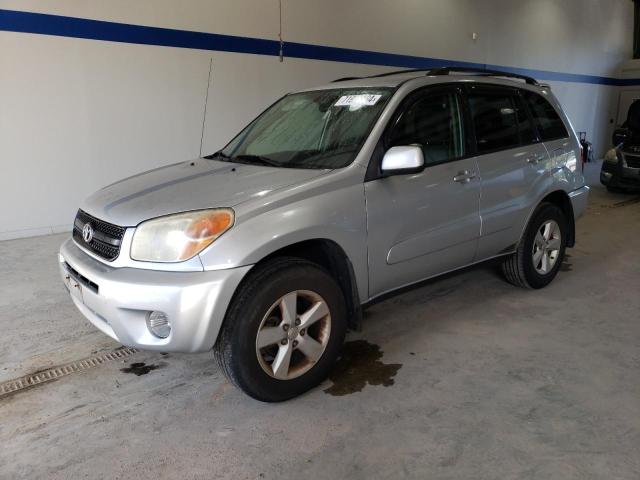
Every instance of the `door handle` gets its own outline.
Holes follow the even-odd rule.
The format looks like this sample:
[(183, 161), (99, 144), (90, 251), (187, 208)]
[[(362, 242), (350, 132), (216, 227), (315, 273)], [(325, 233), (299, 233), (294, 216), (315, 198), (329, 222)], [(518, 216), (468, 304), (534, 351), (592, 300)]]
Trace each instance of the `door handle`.
[(458, 172), (453, 178), (453, 181), (459, 183), (468, 183), (473, 179), (477, 176), (476, 175), (475, 172), (471, 172), (467, 170), (466, 170)]

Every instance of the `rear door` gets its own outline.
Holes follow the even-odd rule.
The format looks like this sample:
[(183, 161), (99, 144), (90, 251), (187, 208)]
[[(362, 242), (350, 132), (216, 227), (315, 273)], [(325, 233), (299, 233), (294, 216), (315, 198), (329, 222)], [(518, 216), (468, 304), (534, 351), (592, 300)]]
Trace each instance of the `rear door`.
[(567, 155), (571, 153), (572, 149), (576, 147), (569, 137), (569, 133), (563, 122), (555, 109), (547, 99), (541, 95), (532, 91), (523, 90), (521, 94), (527, 105), (532, 116), (539, 137), (545, 145), (550, 157), (552, 166), (565, 164)]
[(482, 85), (467, 88), (468, 105), (474, 128), (479, 172), (481, 177), (481, 198), (480, 205), (481, 231), (476, 258), (476, 262), (510, 250), (520, 238), (523, 222), (531, 209), (531, 195), (538, 179), (544, 175), (543, 166), (548, 158), (547, 150), (538, 137), (522, 98), (516, 88)]
[(394, 146), (417, 145), (422, 147), (426, 167), (422, 172), (384, 177), (375, 175), (365, 183), (367, 215), (370, 297), (470, 263), (474, 256), (480, 231), (479, 208), (479, 180), (475, 159), (468, 157), (467, 133), (463, 119), (463, 106), (460, 91), (453, 87), (431, 87), (408, 96), (399, 108), (379, 144), (380, 158), (372, 158), (373, 164), (381, 159), (383, 152)]

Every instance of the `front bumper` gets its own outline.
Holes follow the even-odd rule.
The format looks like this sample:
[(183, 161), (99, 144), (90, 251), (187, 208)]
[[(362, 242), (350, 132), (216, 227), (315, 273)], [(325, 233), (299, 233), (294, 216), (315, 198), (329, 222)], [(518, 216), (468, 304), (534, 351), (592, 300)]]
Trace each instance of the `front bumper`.
[(622, 188), (629, 187), (640, 187), (640, 168), (632, 168), (622, 164), (620, 162), (616, 164), (608, 162), (603, 162), (600, 176), (600, 180), (603, 185), (611, 187), (618, 187)]
[[(94, 326), (126, 346), (165, 352), (197, 352), (210, 350), (214, 345), (228, 306), (236, 289), (251, 266), (204, 272), (173, 272), (127, 268), (114, 268), (92, 258), (77, 247), (71, 238), (61, 245), (59, 256), (59, 267), (61, 276), (77, 308)], [(152, 310), (166, 313), (172, 326), (170, 335), (165, 339), (158, 338), (148, 330), (146, 322), (147, 316)]]

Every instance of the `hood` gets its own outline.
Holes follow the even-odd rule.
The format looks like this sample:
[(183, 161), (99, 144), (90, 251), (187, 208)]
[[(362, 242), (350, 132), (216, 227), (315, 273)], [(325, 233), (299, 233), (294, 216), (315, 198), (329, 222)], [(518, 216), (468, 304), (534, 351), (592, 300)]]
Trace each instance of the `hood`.
[(203, 159), (198, 159), (163, 167), (133, 176), (110, 185), (98, 191), (86, 199), (81, 206), (83, 210), (99, 219), (118, 225), (128, 227), (135, 226), (144, 220), (170, 214), (193, 210), (220, 207), (232, 207), (257, 196), (263, 197), (275, 190), (299, 183), (324, 174), (328, 170), (280, 168), (233, 163)]

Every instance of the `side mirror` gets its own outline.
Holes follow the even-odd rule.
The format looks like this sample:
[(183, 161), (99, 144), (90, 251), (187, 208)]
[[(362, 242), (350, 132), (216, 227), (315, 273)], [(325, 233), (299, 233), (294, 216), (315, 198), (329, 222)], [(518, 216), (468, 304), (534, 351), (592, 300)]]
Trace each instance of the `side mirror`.
[(613, 146), (618, 146), (625, 142), (626, 139), (630, 136), (630, 132), (628, 129), (624, 128), (619, 128), (615, 130), (614, 131), (612, 138), (612, 142)]
[(382, 161), (381, 170), (385, 176), (403, 174), (417, 173), (422, 171), (425, 167), (423, 153), (421, 147), (412, 145), (410, 146), (398, 146), (390, 148), (385, 154)]

